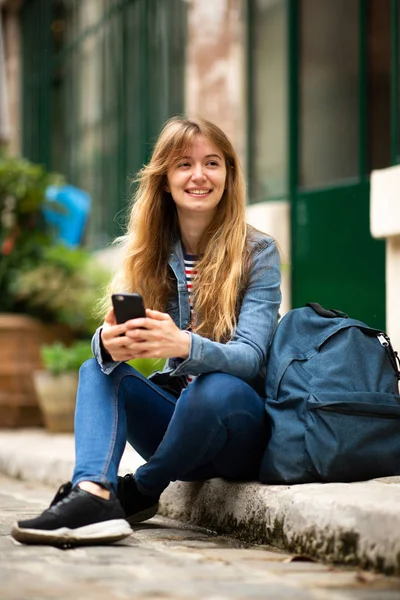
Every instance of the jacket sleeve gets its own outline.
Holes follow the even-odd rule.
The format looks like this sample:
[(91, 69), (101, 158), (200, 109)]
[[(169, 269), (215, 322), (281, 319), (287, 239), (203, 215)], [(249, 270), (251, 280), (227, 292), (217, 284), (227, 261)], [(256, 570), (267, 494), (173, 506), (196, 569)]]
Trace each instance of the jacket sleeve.
[(120, 361), (113, 361), (111, 357), (106, 355), (101, 343), (101, 338), (100, 336), (102, 327), (99, 327), (94, 334), (91, 342), (92, 352), (100, 367), (103, 372), (108, 375), (120, 364)]
[(234, 375), (248, 381), (254, 380), (266, 360), (266, 354), (278, 321), (278, 316), (281, 299), (281, 278), (279, 253), (274, 241), (270, 238), (262, 242), (262, 248), (255, 252), (249, 283), (243, 300), (237, 325), (232, 339), (227, 344), (212, 341), (197, 334), (190, 333), (191, 341), (189, 357), (185, 360), (179, 359), (169, 359), (169, 367), (173, 369), (170, 375), (197, 375), (205, 373), (219, 371)]

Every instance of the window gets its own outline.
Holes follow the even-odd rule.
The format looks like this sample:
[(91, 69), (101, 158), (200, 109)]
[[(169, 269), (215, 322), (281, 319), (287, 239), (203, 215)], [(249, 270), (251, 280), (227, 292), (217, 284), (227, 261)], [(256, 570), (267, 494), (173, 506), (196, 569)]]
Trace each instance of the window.
[(319, 187), (358, 176), (359, 162), (358, 138), (359, 132), (358, 83), (358, 50), (359, 2), (355, 0), (302, 0), (300, 7), (299, 108), (299, 183), (302, 188)]
[(287, 3), (283, 0), (256, 0), (254, 7), (253, 32), (253, 98), (251, 163), (249, 167), (252, 200), (257, 202), (272, 199), (286, 198), (288, 183), (288, 118), (287, 53), (286, 14)]

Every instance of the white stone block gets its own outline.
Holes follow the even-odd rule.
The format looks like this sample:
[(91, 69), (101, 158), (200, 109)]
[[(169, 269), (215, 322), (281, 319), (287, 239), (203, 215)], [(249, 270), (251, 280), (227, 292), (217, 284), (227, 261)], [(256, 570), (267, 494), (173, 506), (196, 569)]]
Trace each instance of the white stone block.
[(389, 237), (386, 244), (386, 328), (394, 349), (400, 353), (400, 318), (399, 314), (400, 298), (400, 235)]
[(253, 204), (247, 207), (247, 220), (249, 224), (262, 231), (273, 236), (276, 240), (281, 255), (282, 275), (282, 304), (280, 312), (282, 316), (291, 309), (291, 294), (290, 275), (291, 245), (290, 222), (290, 203), (285, 201), (272, 201)]
[(370, 227), (372, 236), (376, 238), (386, 238), (400, 234), (400, 165), (384, 169), (376, 170), (371, 173), (370, 213)]

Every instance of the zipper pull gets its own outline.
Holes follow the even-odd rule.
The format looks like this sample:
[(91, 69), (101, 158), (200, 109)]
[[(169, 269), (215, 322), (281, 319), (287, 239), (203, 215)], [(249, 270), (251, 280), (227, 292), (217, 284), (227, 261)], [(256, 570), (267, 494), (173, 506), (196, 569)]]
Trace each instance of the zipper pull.
[(387, 347), (390, 345), (386, 335), (383, 333), (381, 333), (377, 335), (377, 338), (380, 343), (383, 347)]
[(376, 336), (381, 345), (384, 347), (388, 355), (390, 361), (395, 373), (397, 379), (400, 381), (400, 371), (397, 365), (398, 362), (400, 368), (400, 359), (398, 353), (394, 351), (391, 345), (390, 339), (386, 333), (382, 332)]

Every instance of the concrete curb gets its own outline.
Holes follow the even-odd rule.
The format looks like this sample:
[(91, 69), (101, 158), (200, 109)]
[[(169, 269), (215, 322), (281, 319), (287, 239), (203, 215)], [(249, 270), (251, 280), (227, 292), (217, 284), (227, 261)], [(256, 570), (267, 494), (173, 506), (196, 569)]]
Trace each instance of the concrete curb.
[[(233, 535), (246, 541), (271, 544), (291, 552), (302, 553), (324, 560), (373, 568), (386, 573), (400, 575), (400, 477), (347, 484), (308, 484), (292, 486), (268, 486), (259, 484), (229, 483), (216, 478), (199, 484), (178, 482), (171, 484), (161, 497), (160, 514)], [(58, 487), (63, 481), (70, 480), (74, 457), (73, 435), (50, 434), (42, 430), (0, 431), (0, 471), (13, 477)], [(121, 463), (120, 474), (134, 471), (144, 461), (128, 447)]]
[(374, 481), (346, 484), (308, 484), (292, 486), (267, 486), (259, 484), (235, 484), (216, 479), (202, 483), (190, 484), (178, 482), (170, 486), (162, 496), (161, 513), (174, 518), (184, 520), (249, 541), (274, 545), (292, 553), (306, 554), (321, 560), (361, 566), (391, 574), (400, 574), (400, 478), (388, 478)]

